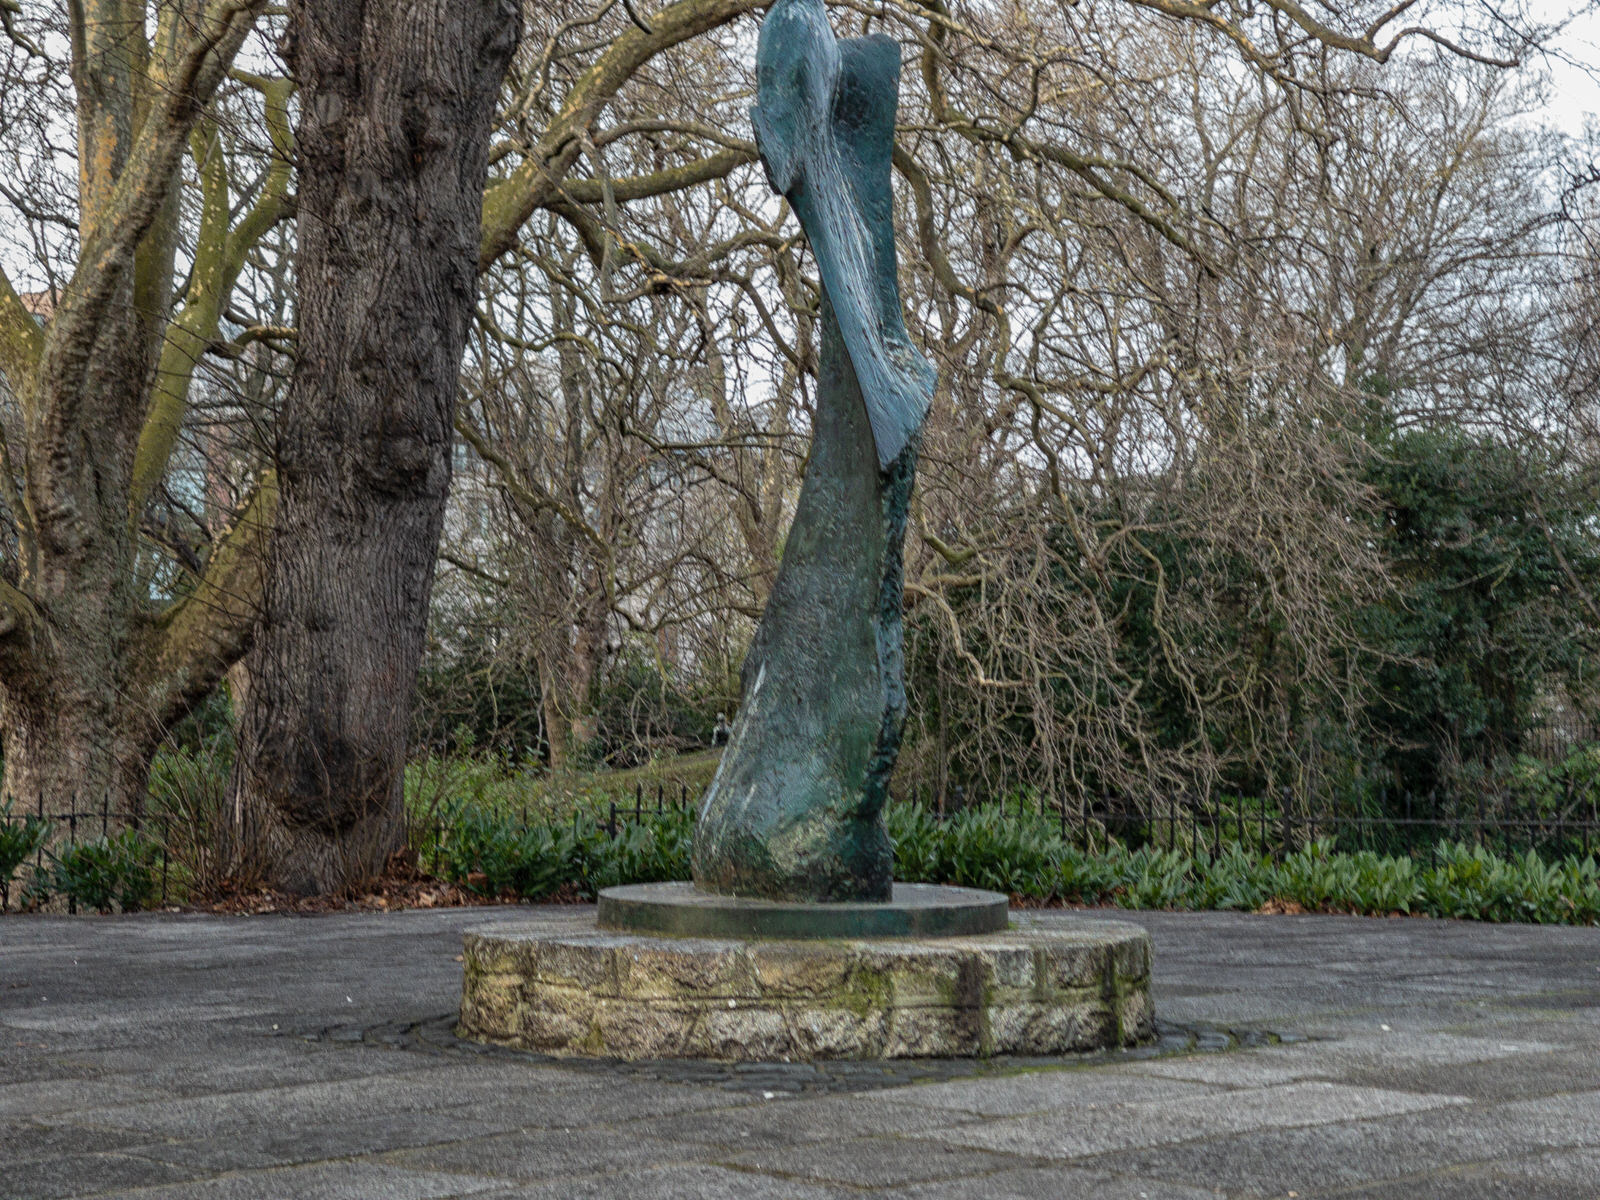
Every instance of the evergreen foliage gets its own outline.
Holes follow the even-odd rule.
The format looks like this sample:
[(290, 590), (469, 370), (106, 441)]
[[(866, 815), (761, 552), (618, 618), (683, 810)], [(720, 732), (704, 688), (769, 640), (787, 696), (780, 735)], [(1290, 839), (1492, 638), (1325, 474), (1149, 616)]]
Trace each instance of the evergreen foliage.
[[(899, 881), (991, 888), (1025, 902), (1109, 905), (1138, 909), (1255, 911), (1273, 901), (1310, 910), (1374, 915), (1407, 914), (1501, 922), (1600, 924), (1600, 867), (1592, 857), (1570, 856), (1548, 862), (1532, 852), (1507, 858), (1480, 846), (1448, 842), (1435, 846), (1432, 864), (1369, 852), (1341, 853), (1330, 840), (1315, 841), (1277, 861), (1230, 844), (1214, 852), (1147, 846), (1134, 849), (1113, 841), (1103, 850), (1089, 852), (1063, 841), (1049, 822), (985, 806), (943, 818), (916, 805), (897, 805), (888, 810)], [(462, 807), (432, 853), (434, 870), (481, 895), (540, 900), (563, 892), (572, 899), (591, 899), (602, 888), (625, 883), (656, 882), (687, 877), (692, 815), (678, 810), (623, 827), (616, 836), (595, 820), (525, 825), (504, 814)]]

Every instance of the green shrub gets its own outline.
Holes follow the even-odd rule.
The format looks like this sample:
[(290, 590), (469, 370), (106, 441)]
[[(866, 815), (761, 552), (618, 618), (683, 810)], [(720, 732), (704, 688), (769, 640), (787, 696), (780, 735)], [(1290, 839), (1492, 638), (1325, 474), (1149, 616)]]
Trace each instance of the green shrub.
[(1060, 892), (1061, 898), (1089, 904), (1099, 903), (1114, 895), (1126, 882), (1129, 870), (1129, 854), (1121, 844), (1113, 843), (1101, 852), (1090, 852), (1068, 847), (1062, 858)]
[(582, 898), (592, 898), (600, 889), (625, 883), (665, 881), (688, 876), (693, 814), (673, 810), (636, 824), (628, 822), (614, 835), (594, 821), (555, 822), (543, 819), (526, 825), (511, 815), (462, 806), (449, 814), (432, 865), (440, 876), (485, 897), (512, 894), (525, 899), (544, 899), (570, 884)]
[(1049, 823), (1037, 817), (1009, 814), (999, 806), (985, 806), (964, 811), (945, 819), (917, 806), (897, 805), (888, 810), (888, 829), (895, 846), (895, 877), (908, 882), (937, 882), (1031, 896), (1047, 900), (1060, 896), (1062, 875), (1061, 862), (1066, 848)]
[(582, 896), (591, 897), (603, 888), (631, 883), (661, 882), (689, 878), (694, 814), (686, 811), (669, 811), (646, 822), (625, 824), (614, 838), (601, 825), (590, 826), (586, 837), (581, 840), (584, 857), (582, 873), (575, 881)]
[(1350, 868), (1344, 907), (1362, 913), (1411, 912), (1421, 899), (1421, 887), (1414, 861), (1408, 857), (1381, 856), (1369, 851), (1363, 851), (1349, 856)]
[(571, 878), (576, 840), (566, 827), (542, 822), (525, 827), (507, 814), (465, 805), (453, 812), (439, 844), (434, 869), (442, 876), (480, 895), (496, 896), (509, 892), (535, 900), (553, 893)]
[(195, 738), (162, 747), (154, 757), (148, 787), (147, 811), (150, 817), (147, 828), (157, 830), (170, 859), (173, 894), (191, 901), (200, 901), (223, 894), (229, 886), (251, 886), (260, 883), (258, 864), (247, 859), (228, 796), (233, 757), (231, 735), (202, 741)]
[(666, 806), (691, 801), (703, 793), (716, 772), (720, 751), (662, 759), (623, 771), (578, 771), (551, 773), (536, 765), (493, 755), (418, 758), (406, 765), (405, 800), (413, 847), (427, 857), (433, 835), (460, 806), (490, 809), (522, 823), (605, 818), (612, 805), (631, 814), (637, 802), (653, 811), (658, 795)]
[(19, 868), (43, 846), (49, 835), (50, 823), (44, 819), (30, 814), (18, 821), (12, 817), (12, 803), (8, 800), (0, 810), (0, 890), (9, 895), (10, 886)]
[[(1600, 869), (1593, 858), (1574, 856), (1547, 862), (1532, 853), (1508, 859), (1480, 846), (1445, 844), (1436, 848), (1435, 865), (1424, 869), (1409, 857), (1339, 852), (1331, 840), (1317, 840), (1278, 863), (1233, 843), (1211, 853), (1147, 846), (1132, 850), (1117, 842), (1092, 853), (1066, 843), (1048, 821), (986, 806), (943, 817), (915, 805), (895, 805), (888, 812), (898, 880), (987, 888), (1042, 902), (1113, 903), (1135, 909), (1256, 910), (1274, 898), (1294, 902), (1309, 910), (1377, 914), (1400, 912), (1495, 921), (1600, 923)], [(672, 809), (623, 826), (615, 835), (593, 818), (523, 823), (515, 815), (462, 803), (448, 809), (432, 864), (436, 873), (482, 895), (542, 899), (565, 889), (591, 899), (602, 887), (688, 878), (694, 814)]]
[(154, 867), (157, 847), (136, 831), (129, 829), (117, 834), (88, 841), (67, 843), (58, 850), (50, 852), (49, 886), (52, 891), (82, 907), (109, 914), (115, 905), (125, 912), (138, 911), (152, 906), (159, 892)]
[(1201, 910), (1228, 910), (1253, 911), (1273, 897), (1276, 891), (1277, 870), (1275, 864), (1260, 856), (1252, 856), (1241, 845), (1227, 845), (1213, 856), (1198, 856), (1183, 907)]
[(1143, 847), (1128, 857), (1120, 897), (1125, 906), (1141, 909), (1166, 909), (1182, 907), (1192, 890), (1189, 875), (1192, 860), (1179, 851), (1148, 847)]
[(1278, 896), (1295, 902), (1308, 909), (1327, 908), (1347, 893), (1352, 877), (1347, 858), (1334, 854), (1333, 841), (1319, 838), (1283, 860), (1277, 870)]

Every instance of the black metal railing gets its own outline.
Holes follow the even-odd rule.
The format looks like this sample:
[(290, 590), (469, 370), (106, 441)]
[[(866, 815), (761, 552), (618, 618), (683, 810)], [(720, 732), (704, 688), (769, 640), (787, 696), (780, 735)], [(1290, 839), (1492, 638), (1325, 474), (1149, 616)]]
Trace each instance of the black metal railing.
[[(975, 798), (958, 790), (941, 804), (931, 789), (904, 794), (896, 803), (916, 803), (941, 821), (965, 810), (991, 805), (1022, 819), (1050, 824), (1061, 839), (1087, 852), (1104, 851), (1113, 840), (1131, 848), (1156, 844), (1210, 853), (1235, 844), (1254, 854), (1280, 859), (1319, 839), (1331, 839), (1343, 850), (1432, 858), (1442, 842), (1473, 842), (1509, 855), (1530, 850), (1553, 856), (1600, 853), (1600, 790), (1569, 789), (1555, 800), (1485, 790), (1469, 797), (1459, 793), (1376, 793), (1365, 810), (1315, 803), (1286, 789), (1274, 796), (1246, 797), (1185, 793), (1133, 795), (1112, 793), (1072, 797), (1064, 803), (1041, 794), (1015, 794), (1003, 800)], [(611, 800), (604, 809), (573, 810), (572, 822), (586, 821), (615, 837), (632, 824), (642, 823), (669, 810), (686, 813), (698, 802), (699, 793), (681, 784), (637, 785), (631, 802)], [(446, 819), (430, 819), (423, 831), (436, 843), (448, 833)], [(523, 807), (521, 827), (539, 818)]]
[[(163, 907), (170, 903), (172, 869), (170, 825), (173, 818), (168, 814), (115, 809), (105, 800), (98, 808), (80, 808), (76, 805), (64, 811), (48, 811), (41, 800), (35, 811), (18, 812), (13, 806), (0, 817), (12, 825), (20, 825), (31, 819), (44, 821), (53, 826), (53, 835), (33, 853), (35, 875), (44, 874), (46, 856), (62, 831), (65, 843), (77, 843), (91, 837), (105, 838), (126, 828), (148, 836), (159, 857), (159, 903)], [(12, 880), (0, 878), (0, 913), (10, 907)], [(67, 895), (68, 912), (77, 913), (76, 897)]]
[[(1244, 797), (1190, 793), (1133, 795), (1109, 793), (1076, 797), (1064, 803), (1039, 795), (1017, 795), (1003, 803), (1020, 818), (1053, 823), (1062, 839), (1086, 851), (1104, 850), (1112, 839), (1130, 847), (1160, 845), (1212, 853), (1233, 844), (1255, 854), (1280, 859), (1317, 839), (1331, 839), (1344, 851), (1368, 850), (1390, 855), (1432, 858), (1442, 842), (1472, 842), (1508, 855), (1532, 850), (1548, 856), (1591, 855), (1600, 850), (1600, 791), (1568, 789), (1558, 796), (1521, 796), (1487, 789), (1473, 794), (1431, 792), (1424, 795), (1402, 792), (1375, 794), (1366, 808), (1312, 803), (1285, 788), (1274, 796)], [(944, 818), (974, 804), (936, 806), (930, 796), (921, 801)]]
[[(1600, 854), (1600, 790), (1569, 787), (1558, 796), (1521, 796), (1487, 789), (1477, 793), (1377, 794), (1365, 810), (1313, 804), (1286, 789), (1274, 796), (1240, 797), (1181, 793), (1080, 795), (1063, 802), (1039, 794), (1022, 794), (987, 803), (1026, 821), (1047, 824), (1065, 841), (1087, 852), (1105, 851), (1113, 841), (1131, 848), (1154, 845), (1210, 854), (1233, 844), (1250, 853), (1279, 860), (1318, 839), (1332, 839), (1342, 851), (1366, 850), (1433, 860), (1442, 842), (1471, 842), (1510, 856), (1531, 850), (1550, 857)], [(30, 814), (55, 826), (52, 842), (75, 842), (129, 828), (146, 835), (158, 853), (160, 904), (170, 904), (175, 871), (171, 852), (173, 815), (160, 812), (123, 812), (106, 805)], [(634, 788), (632, 801), (611, 799), (604, 808), (575, 808), (570, 819), (618, 838), (630, 826), (692, 811), (700, 796), (686, 784), (640, 784)], [(443, 845), (451, 830), (448, 812), (436, 810), (424, 819), (412, 817), (411, 846), (425, 851)], [(985, 803), (957, 792), (940, 803), (931, 791), (902, 796), (896, 803), (916, 803), (940, 820)], [(549, 820), (549, 807), (523, 803), (518, 811), (522, 828)], [(0, 912), (10, 905), (13, 881), (0, 879)], [(34, 852), (34, 871), (44, 873), (48, 847)], [(3, 818), (19, 824), (31, 815), (13, 810)]]

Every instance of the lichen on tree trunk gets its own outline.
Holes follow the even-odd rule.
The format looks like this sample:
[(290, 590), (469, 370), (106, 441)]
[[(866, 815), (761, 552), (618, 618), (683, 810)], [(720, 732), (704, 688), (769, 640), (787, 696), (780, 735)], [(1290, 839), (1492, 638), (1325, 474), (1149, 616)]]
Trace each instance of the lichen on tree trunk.
[[(141, 810), (151, 756), (162, 735), (205, 694), (240, 649), (254, 618), (252, 569), (261, 524), (243, 518), (173, 604), (158, 610), (136, 532), (144, 504), (133, 500), (131, 482), (158, 354), (171, 327), (174, 253), (180, 231), (178, 195), (183, 150), (266, 0), (205, 7), (164, 6), (150, 29), (142, 9), (107, 0), (82, 0), (66, 12), (78, 133), (77, 262), (52, 292), (48, 319), (40, 324), (0, 268), (0, 371), (19, 411), (20, 445), (0, 457), (7, 492), (20, 465), (20, 492), (6, 496), (18, 561), (0, 566), (0, 731), (5, 761), (0, 797), (26, 812), (106, 812), (110, 821)], [(147, 462), (158, 479), (166, 458), (152, 453)]]

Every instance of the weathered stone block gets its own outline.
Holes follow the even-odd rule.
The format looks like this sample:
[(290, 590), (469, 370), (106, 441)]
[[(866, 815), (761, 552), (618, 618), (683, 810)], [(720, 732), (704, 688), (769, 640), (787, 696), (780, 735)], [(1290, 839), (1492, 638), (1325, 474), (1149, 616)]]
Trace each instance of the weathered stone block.
[(684, 1048), (686, 1056), (739, 1061), (776, 1061), (794, 1057), (795, 1049), (785, 1014), (781, 1011), (762, 1007), (740, 1007), (735, 1000), (731, 1008), (707, 1007)]
[(699, 1009), (688, 1005), (678, 1006), (654, 1002), (638, 1002), (626, 999), (601, 999), (596, 1004), (589, 1048), (590, 1053), (626, 1059), (671, 1058), (684, 1056), (690, 1046), (691, 1036), (700, 1017)]
[(874, 1059), (888, 1056), (884, 1053), (890, 1010), (885, 1008), (869, 1012), (859, 1012), (836, 1008), (796, 1008), (785, 1015), (796, 1057), (804, 1059)]
[(1031, 945), (1021, 941), (1010, 944), (986, 944), (990, 939), (972, 939), (973, 946), (990, 964), (993, 985), (999, 995), (1010, 993), (1027, 994), (1035, 989), (1037, 977), (1035, 948)]
[(1112, 951), (1114, 971), (1119, 981), (1134, 981), (1148, 978), (1151, 969), (1150, 946), (1148, 940), (1129, 939), (1115, 944)]
[(582, 934), (562, 937), (554, 937), (538, 942), (533, 974), (542, 982), (591, 990), (599, 995), (614, 996), (618, 994), (615, 953), (619, 946), (633, 940), (609, 935)]
[(468, 935), (464, 940), (463, 956), (464, 970), (476, 970), (488, 974), (518, 974), (526, 972), (536, 951), (537, 943), (523, 938), (497, 939)]
[(515, 1036), (517, 1029), (517, 1011), (521, 997), (522, 979), (520, 975), (492, 973), (476, 969), (471, 974), (471, 983), (464, 990), (460, 1024), (473, 1032), (469, 1036), (502, 1039)]
[(986, 1011), (982, 1007), (966, 1008), (939, 1007), (935, 1008), (895, 1008), (891, 1014), (883, 1057), (969, 1057), (988, 1052)]
[(568, 988), (535, 982), (526, 989), (524, 1002), (519, 1011), (519, 1030), (523, 1044), (532, 1049), (549, 1050), (582, 1045), (588, 1041), (593, 1027), (594, 1015), (601, 998), (595, 994), (578, 988)]
[(1119, 1020), (1112, 1004), (1102, 1001), (1094, 1003), (1081, 1005), (1075, 1009), (1074, 1034), (1068, 1050), (1083, 1051), (1114, 1047), (1122, 1044)]
[(933, 1005), (967, 1007), (980, 1006), (991, 974), (990, 965), (981, 954), (939, 943), (912, 941), (870, 945), (860, 954), (860, 964), (851, 982), (870, 998), (875, 990), (883, 994), (877, 1001), (896, 1008)]
[(844, 989), (855, 964), (855, 956), (843, 953), (832, 943), (804, 942), (750, 942), (749, 951), (755, 981), (760, 995), (775, 999), (833, 995)]
[(992, 1052), (1000, 1054), (1063, 1054), (1082, 1048), (1084, 1029), (1095, 1027), (1091, 1004), (1031, 1002), (992, 1009), (989, 1015)]
[(1118, 998), (1116, 1011), (1120, 1029), (1120, 1039), (1123, 1044), (1132, 1044), (1150, 1037), (1154, 1032), (1154, 1011), (1153, 1002), (1148, 987), (1130, 987)]
[(1045, 940), (1038, 943), (1041, 953), (1036, 966), (1040, 979), (1047, 989), (1074, 989), (1086, 987), (1104, 987), (1109, 981), (1110, 964), (1109, 944), (1102, 942), (1074, 938), (1053, 941)]
[(744, 944), (737, 942), (690, 939), (633, 937), (614, 951), (618, 996), (646, 999), (676, 999), (688, 996), (707, 998), (754, 998), (758, 993), (753, 968)]

